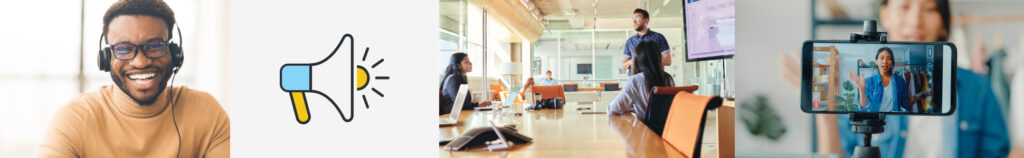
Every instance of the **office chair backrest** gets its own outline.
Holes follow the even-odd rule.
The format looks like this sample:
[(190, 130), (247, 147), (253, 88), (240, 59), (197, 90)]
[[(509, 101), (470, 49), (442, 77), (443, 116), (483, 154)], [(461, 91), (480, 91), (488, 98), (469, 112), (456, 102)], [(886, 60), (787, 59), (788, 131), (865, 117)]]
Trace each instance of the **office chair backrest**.
[[(546, 86), (533, 86), (532, 91), (534, 93), (541, 93), (541, 98), (533, 98), (538, 100), (541, 99), (547, 99), (554, 98), (558, 97), (565, 98), (563, 87), (560, 85), (550, 85)], [(526, 94), (529, 95), (534, 95), (532, 94)]]
[(573, 92), (578, 91), (579, 86), (578, 85), (577, 83), (566, 83), (562, 85), (564, 89), (565, 92)]
[(672, 102), (672, 106), (667, 117), (664, 132), (662, 138), (665, 142), (674, 148), (686, 157), (700, 157), (700, 145), (702, 141), (706, 112), (707, 110), (717, 108), (721, 106), (723, 102), (722, 98), (718, 96), (700, 96), (685, 92), (678, 92), (675, 96)]
[(503, 93), (501, 92), (507, 91), (503, 85), (499, 83), (492, 83), (494, 84), (490, 84), (490, 94), (492, 97), (493, 98), (504, 98), (504, 96), (500, 95)]
[(603, 91), (619, 91), (619, 83), (615, 82), (607, 82), (605, 83), (601, 83), (601, 88), (602, 86)]
[(664, 128), (665, 122), (668, 116), (669, 110), (672, 105), (673, 99), (678, 92), (684, 92), (691, 93), (697, 90), (699, 87), (695, 85), (690, 86), (674, 87), (653, 87), (651, 91), (651, 96), (649, 97), (648, 106), (645, 111), (647, 112), (643, 122), (652, 130), (661, 137)]

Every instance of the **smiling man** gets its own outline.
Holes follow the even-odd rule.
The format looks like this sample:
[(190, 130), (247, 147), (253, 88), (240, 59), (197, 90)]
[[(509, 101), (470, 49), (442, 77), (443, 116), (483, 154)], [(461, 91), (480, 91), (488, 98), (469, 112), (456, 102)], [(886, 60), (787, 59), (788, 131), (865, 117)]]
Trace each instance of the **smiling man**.
[(176, 68), (181, 66), (181, 49), (175, 44), (170, 42), (173, 37), (172, 31), (175, 21), (173, 12), (165, 2), (157, 0), (121, 0), (112, 5), (104, 15), (104, 27), (105, 43), (100, 54), (100, 70), (108, 71), (116, 86), (104, 86), (93, 92), (82, 94), (57, 112), (37, 153), (37, 157), (229, 157), (230, 137), (230, 123), (226, 113), (217, 101), (208, 93), (184, 87), (167, 87), (169, 81)]

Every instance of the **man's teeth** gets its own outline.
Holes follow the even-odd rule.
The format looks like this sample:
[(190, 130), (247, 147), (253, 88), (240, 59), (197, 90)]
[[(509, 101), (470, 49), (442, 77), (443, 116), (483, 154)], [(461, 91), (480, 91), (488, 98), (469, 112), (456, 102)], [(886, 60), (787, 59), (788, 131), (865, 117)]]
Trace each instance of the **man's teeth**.
[(150, 79), (154, 77), (155, 75), (155, 73), (142, 73), (138, 74), (133, 74), (129, 75), (129, 79), (133, 80), (142, 79)]

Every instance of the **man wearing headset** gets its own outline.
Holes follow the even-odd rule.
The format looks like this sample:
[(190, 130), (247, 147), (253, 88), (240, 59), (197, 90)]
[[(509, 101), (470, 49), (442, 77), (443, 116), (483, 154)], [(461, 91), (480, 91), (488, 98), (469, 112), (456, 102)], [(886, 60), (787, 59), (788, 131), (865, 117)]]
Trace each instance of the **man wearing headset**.
[(105, 85), (96, 91), (83, 94), (74, 99), (56, 113), (37, 152), (37, 157), (229, 157), (230, 137), (230, 123), (226, 113), (217, 101), (208, 93), (184, 87), (167, 87), (169, 81), (180, 66), (183, 56), (180, 46), (172, 41), (172, 29), (175, 23), (173, 12), (162, 0), (121, 0), (112, 5), (104, 15), (104, 28), (99, 60), (100, 70), (108, 71), (116, 86)]

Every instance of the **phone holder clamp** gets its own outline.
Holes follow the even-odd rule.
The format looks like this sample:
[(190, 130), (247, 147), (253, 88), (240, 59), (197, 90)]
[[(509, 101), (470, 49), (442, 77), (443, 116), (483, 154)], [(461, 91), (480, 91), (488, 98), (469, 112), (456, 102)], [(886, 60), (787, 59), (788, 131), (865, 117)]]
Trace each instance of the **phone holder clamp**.
[(851, 43), (864, 42), (874, 42), (887, 43), (887, 32), (879, 32), (876, 30), (877, 26), (877, 22), (874, 20), (865, 20), (863, 26), (865, 31), (861, 33), (851, 33), (850, 39)]
[[(885, 114), (869, 113), (849, 113), (852, 132), (862, 134), (864, 142), (862, 146), (856, 146), (852, 156), (854, 158), (877, 158), (881, 157), (880, 151), (879, 147), (871, 145), (871, 140), (872, 134), (880, 133), (884, 131), (885, 119)], [(887, 43), (887, 32), (879, 32), (876, 30), (877, 22), (874, 20), (864, 20), (864, 32), (860, 33), (851, 33), (850, 40), (851, 43), (866, 42), (872, 42)]]

